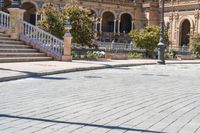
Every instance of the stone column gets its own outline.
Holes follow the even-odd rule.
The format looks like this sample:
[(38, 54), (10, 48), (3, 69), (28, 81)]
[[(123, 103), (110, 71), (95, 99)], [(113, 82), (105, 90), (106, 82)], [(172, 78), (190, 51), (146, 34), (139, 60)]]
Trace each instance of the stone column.
[(131, 30), (134, 30), (134, 21), (132, 21)]
[(38, 19), (38, 13), (37, 11), (35, 15), (36, 15), (35, 19), (36, 17), (35, 24), (37, 27)]
[(9, 31), (8, 31), (12, 39), (15, 39), (19, 40), (20, 38), (21, 31), (22, 29), (22, 23), (25, 10), (17, 8), (9, 8), (8, 10), (10, 14), (10, 23), (9, 21), (10, 26)]
[(195, 27), (194, 31), (195, 29), (195, 34), (194, 32), (195, 35), (199, 33), (198, 29), (199, 27), (199, 23), (198, 25), (199, 19), (199, 10), (196, 10), (195, 15), (194, 13), (195, 23), (194, 29)]
[(114, 34), (115, 36), (116, 30), (116, 20), (114, 20), (114, 32), (113, 30)]
[(100, 25), (100, 35), (102, 32), (102, 18), (100, 18), (100, 23), (99, 21)]
[(98, 19), (96, 19), (95, 24), (95, 32), (97, 32), (98, 28)]
[(120, 34), (120, 20), (118, 20), (118, 34)]
[(68, 32), (69, 33), (65, 33), (64, 38), (64, 55), (62, 57), (62, 61), (72, 62), (70, 61), (72, 61), (71, 50), (71, 45), (72, 37), (70, 33)]
[(175, 16), (174, 20), (175, 18), (174, 30), (175, 28), (174, 35), (174, 40), (173, 38), (174, 42), (174, 46), (176, 47), (179, 47), (179, 33), (180, 35), (179, 30), (179, 24), (178, 26), (179, 15), (178, 11), (176, 12), (174, 18)]
[(171, 41), (171, 49), (173, 46), (173, 37), (172, 33), (173, 29), (173, 13), (171, 11), (169, 18), (169, 25), (168, 29), (169, 28), (168, 32), (169, 38), (170, 43)]

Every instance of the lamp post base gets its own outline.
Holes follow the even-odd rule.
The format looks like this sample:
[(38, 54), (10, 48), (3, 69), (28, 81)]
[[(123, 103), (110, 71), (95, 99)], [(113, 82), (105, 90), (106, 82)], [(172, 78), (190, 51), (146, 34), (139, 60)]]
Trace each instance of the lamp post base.
[(161, 60), (159, 60), (158, 59), (157, 64), (164, 65), (166, 64), (165, 61)]
[(164, 39), (161, 38), (159, 43), (158, 46), (158, 59), (157, 63), (160, 64), (165, 65), (165, 45), (162, 40)]

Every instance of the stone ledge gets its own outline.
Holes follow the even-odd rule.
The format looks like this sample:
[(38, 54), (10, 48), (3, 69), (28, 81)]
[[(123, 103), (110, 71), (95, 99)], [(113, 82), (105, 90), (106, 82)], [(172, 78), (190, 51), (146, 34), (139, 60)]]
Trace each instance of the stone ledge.
[(106, 53), (105, 56), (106, 59), (122, 60), (120, 59), (124, 60), (127, 60), (128, 58), (128, 54), (122, 53)]

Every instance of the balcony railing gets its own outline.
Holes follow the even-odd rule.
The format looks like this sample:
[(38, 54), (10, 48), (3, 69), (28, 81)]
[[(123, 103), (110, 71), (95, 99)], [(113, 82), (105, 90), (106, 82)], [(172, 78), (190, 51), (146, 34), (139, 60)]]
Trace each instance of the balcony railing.
[(61, 40), (47, 32), (27, 22), (23, 21), (22, 24), (23, 29), (22, 30), (22, 37), (26, 38), (30, 42), (34, 43), (54, 54), (58, 56), (63, 56), (64, 47), (64, 43), (63, 40)]
[(2, 11), (0, 11), (0, 25), (1, 29), (6, 30), (10, 29), (9, 28), (9, 14), (6, 13)]

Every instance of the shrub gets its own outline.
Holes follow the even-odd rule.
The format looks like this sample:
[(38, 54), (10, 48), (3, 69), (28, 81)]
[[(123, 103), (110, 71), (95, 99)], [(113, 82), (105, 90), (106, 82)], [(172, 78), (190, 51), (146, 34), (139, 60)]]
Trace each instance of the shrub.
[(178, 52), (178, 50), (174, 49), (170, 49), (169, 54), (170, 52), (170, 54), (174, 59), (178, 57), (175, 56), (177, 56)]
[(82, 53), (82, 54), (75, 51), (72, 51), (72, 55), (73, 59), (92, 59), (105, 58), (105, 52), (103, 51), (89, 51), (86, 53)]
[(43, 19), (42, 20), (38, 22), (38, 26), (43, 29), (59, 38), (63, 38), (65, 30), (64, 27), (65, 24), (64, 19), (63, 13), (58, 10), (51, 4), (48, 4), (41, 9), (41, 13), (43, 17)]
[(172, 55), (170, 52), (165, 52), (165, 59), (171, 59)]
[(81, 46), (96, 47), (96, 46), (93, 41), (94, 37), (94, 34), (92, 30), (92, 20), (89, 16), (89, 12), (87, 10), (75, 5), (69, 6), (64, 9), (64, 11), (61, 11), (57, 9), (51, 4), (47, 4), (47, 5), (43, 7), (41, 11), (41, 16), (42, 14), (43, 18), (40, 22), (39, 20), (39, 27), (52, 34), (62, 39), (64, 35), (65, 31), (66, 18), (69, 17), (70, 19), (71, 24), (72, 28), (70, 32), (71, 32), (73, 38), (72, 41), (81, 45)]
[(80, 57), (80, 56), (76, 51), (72, 51), (72, 58), (75, 59), (79, 59)]
[(143, 54), (139, 53), (128, 53), (128, 58), (132, 59), (137, 58), (143, 58)]
[(105, 58), (105, 52), (101, 51), (97, 51), (91, 52), (93, 51), (88, 51), (86, 55), (86, 58), (91, 59)]
[(197, 58), (200, 58), (200, 35), (195, 35), (197, 36), (192, 37), (192, 42), (191, 43), (192, 47), (191, 51), (193, 55)]
[(88, 53), (87, 51), (86, 58), (91, 59), (97, 59), (97, 55), (94, 53), (90, 51)]
[(72, 37), (73, 35), (73, 39), (72, 41), (81, 45), (82, 46), (87, 46), (91, 48), (91, 47), (95, 47), (97, 46), (93, 43), (94, 35), (94, 34), (91, 27), (92, 27), (92, 20), (89, 16), (89, 11), (85, 9), (75, 5), (71, 5), (73, 6), (66, 7), (65, 10), (64, 15), (65, 13), (65, 17), (69, 17), (71, 22), (72, 27), (71, 31)]
[[(148, 58), (149, 57), (152, 58), (153, 56), (154, 50), (156, 49), (159, 42), (160, 36), (160, 27), (158, 26), (150, 25), (139, 31), (137, 30), (132, 31), (130, 34), (131, 37), (135, 43), (137, 48), (144, 49), (146, 50), (146, 54)], [(169, 43), (168, 34), (166, 30), (164, 36), (165, 44), (168, 44)]]

